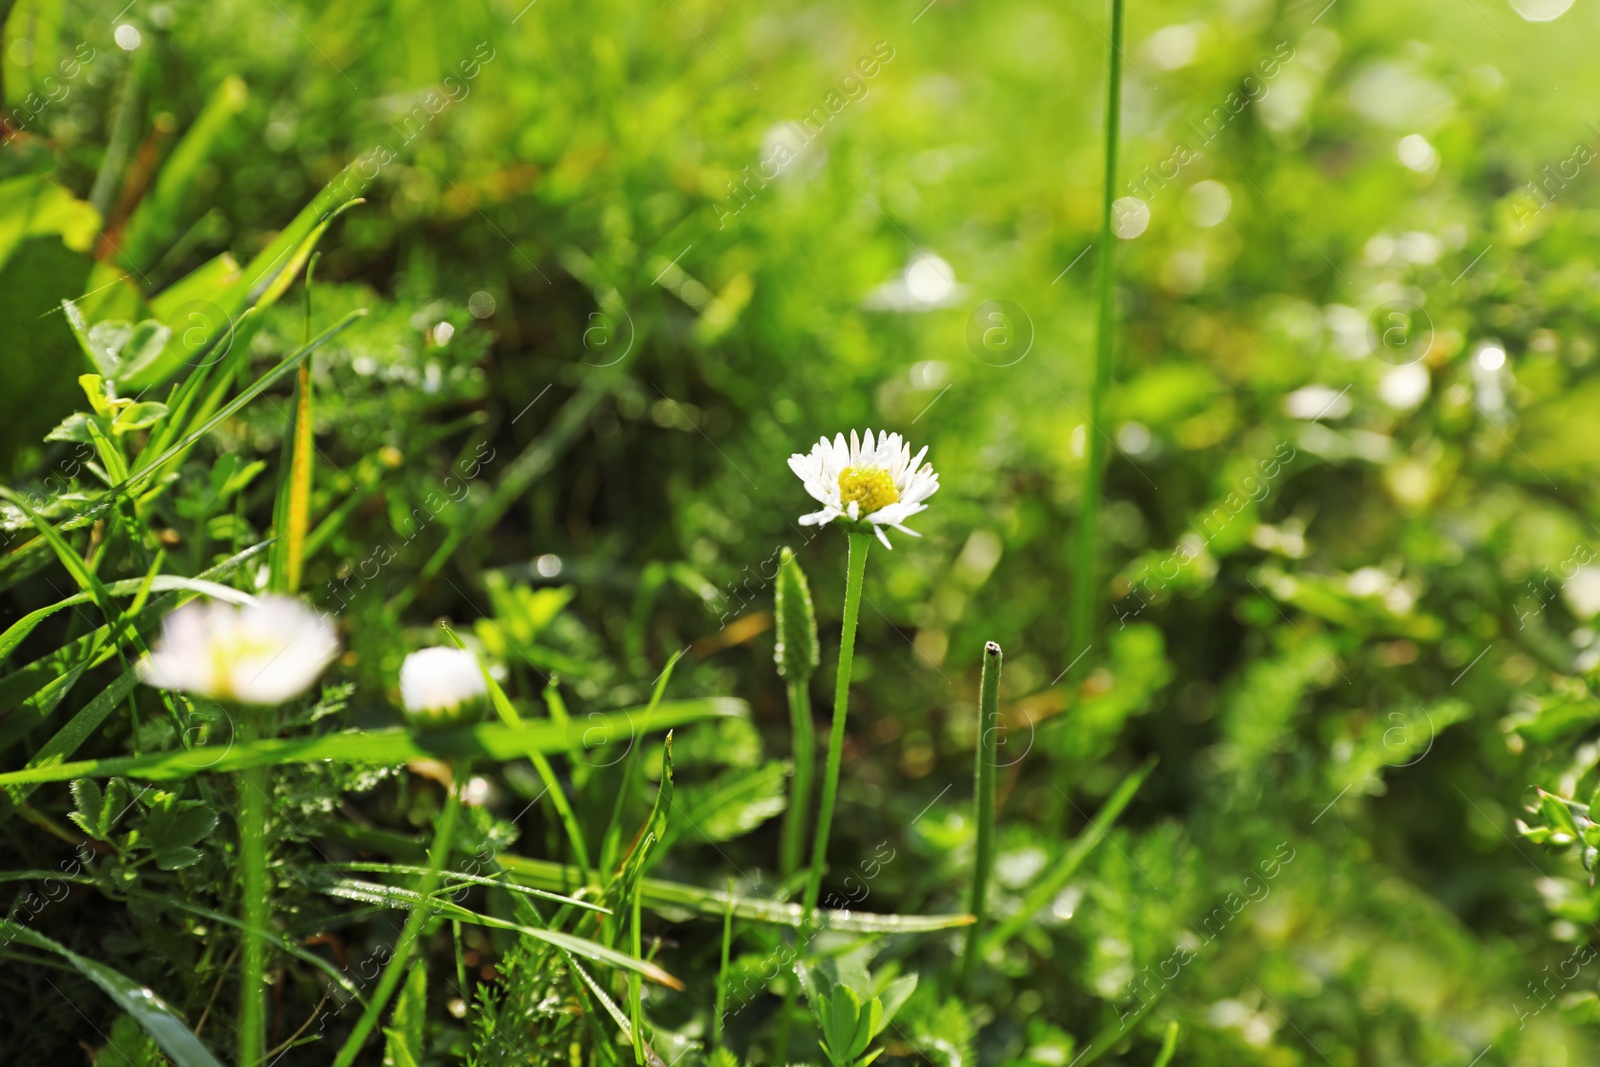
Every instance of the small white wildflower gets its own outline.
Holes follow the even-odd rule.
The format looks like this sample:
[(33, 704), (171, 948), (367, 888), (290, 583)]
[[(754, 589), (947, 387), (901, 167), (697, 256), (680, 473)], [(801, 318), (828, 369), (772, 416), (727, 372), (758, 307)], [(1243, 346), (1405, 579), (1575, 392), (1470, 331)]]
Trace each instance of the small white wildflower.
[(819, 525), (839, 520), (867, 523), (886, 547), (891, 547), (883, 527), (892, 527), (911, 536), (921, 536), (903, 526), (905, 520), (927, 508), (923, 502), (938, 489), (938, 477), (931, 465), (922, 462), (928, 448), (924, 447), (914, 458), (899, 434), (884, 433), (876, 438), (870, 429), (861, 440), (853, 430), (848, 445), (841, 433), (831, 442), (824, 436), (808, 454), (792, 454), (788, 463), (812, 497), (824, 505), (821, 510), (800, 518), (802, 525)]
[(464, 721), (487, 694), (487, 686), (477, 657), (469, 651), (446, 647), (430, 647), (410, 653), (402, 664), (400, 678), (402, 704), (409, 714), (430, 725), (445, 725)]
[(165, 617), (162, 635), (153, 652), (138, 663), (139, 676), (146, 684), (216, 699), (254, 705), (281, 704), (307, 691), (338, 654), (338, 641), (331, 622), (298, 600), (284, 596), (265, 596), (241, 607), (216, 601), (187, 603)]

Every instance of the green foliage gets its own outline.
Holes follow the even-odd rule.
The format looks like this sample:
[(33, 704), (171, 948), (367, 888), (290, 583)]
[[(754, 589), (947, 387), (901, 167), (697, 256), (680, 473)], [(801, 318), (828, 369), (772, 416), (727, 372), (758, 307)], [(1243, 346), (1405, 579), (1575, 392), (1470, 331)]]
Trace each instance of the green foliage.
[(915, 974), (894, 978), (882, 971), (876, 980), (863, 966), (846, 958), (811, 972), (805, 985), (806, 994), (822, 1036), (820, 1046), (833, 1067), (865, 1067), (883, 1054), (881, 1048), (868, 1053), (869, 1046), (893, 1021), (896, 1014), (915, 991), (917, 980)]
[[(0, 786), (0, 1060), (205, 1063), (233, 1044), (240, 1018), (239, 775), (266, 780), (266, 1033), (281, 1067), (328, 1063), (368, 1003), (407, 913), (427, 917), (368, 1060), (602, 1066), (646, 1062), (737, 1067), (834, 1058), (956, 1066), (1588, 1063), (1596, 1057), (1597, 678), (1595, 178), (1586, 8), (1524, 19), (1539, 3), (1258, 4), (1127, 4), (1120, 128), (1105, 122), (1111, 5), (878, 5), (281, 3), (216, 9), (188, 0), (104, 12), (60, 0), (0, 2)], [(872, 425), (927, 443), (943, 488), (867, 571), (820, 916), (801, 909), (794, 877), (811, 837), (812, 675), (835, 666), (846, 572), (843, 536), (794, 521), (810, 505), (783, 460), (821, 435)], [(344, 651), (319, 688), (243, 731), (234, 707), (140, 685), (135, 666), (180, 603), (286, 589), (294, 557), (305, 601), (337, 618)], [(421, 738), (396, 710), (399, 662), (444, 622), (495, 679), (499, 722)], [(449, 760), (470, 759), (468, 801), (433, 898), (417, 890)], [(867, 1044), (879, 982), (827, 970), (864, 949), (918, 989)], [(1143, 232), (1103, 239), (1107, 134), (1121, 159), (1110, 191), (1149, 210)], [(966, 783), (990, 740), (996, 830), (982, 845)], [(994, 734), (979, 727), (982, 647), (1007, 649)], [(957, 984), (972, 884), (993, 845), (971, 980)], [(907, 299), (936, 254), (957, 282), (935, 300)], [(828, 1010), (783, 1012), (799, 967)], [(315, 401), (297, 423), (302, 369)]]

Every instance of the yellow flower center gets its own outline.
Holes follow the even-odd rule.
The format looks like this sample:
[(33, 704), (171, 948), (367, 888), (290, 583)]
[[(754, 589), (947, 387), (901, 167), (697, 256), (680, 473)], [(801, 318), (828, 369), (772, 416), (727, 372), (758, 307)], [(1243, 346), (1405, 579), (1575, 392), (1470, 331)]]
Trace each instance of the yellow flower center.
[(840, 472), (839, 481), (841, 496), (841, 506), (847, 510), (851, 502), (858, 502), (861, 515), (865, 516), (899, 500), (899, 493), (889, 473), (881, 468), (868, 468), (860, 469), (848, 467)]

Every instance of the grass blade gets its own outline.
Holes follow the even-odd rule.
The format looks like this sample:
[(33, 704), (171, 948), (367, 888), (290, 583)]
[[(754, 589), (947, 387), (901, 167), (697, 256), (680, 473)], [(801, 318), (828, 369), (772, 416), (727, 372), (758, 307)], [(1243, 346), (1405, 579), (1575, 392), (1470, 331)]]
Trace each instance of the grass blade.
[(963, 981), (969, 983), (980, 954), (979, 941), (986, 912), (986, 893), (994, 856), (995, 807), (998, 749), (998, 696), (1003, 656), (999, 644), (989, 641), (985, 647), (980, 687), (979, 735), (975, 755), (975, 781), (974, 816), (977, 835), (971, 896), (969, 908), (976, 920), (968, 930), (963, 956)]
[(983, 940), (981, 950), (985, 952), (1004, 943), (1030, 922), (1037, 913), (1047, 907), (1097, 846), (1106, 839), (1106, 835), (1157, 762), (1152, 758), (1125, 778), (1097, 812), (1090, 825), (1071, 844), (1058, 862), (1027, 894), (1018, 910)]
[[(313, 737), (264, 739), (225, 746), (213, 745), (127, 757), (87, 760), (36, 767), (0, 774), (0, 786), (119, 775), (154, 780), (178, 780), (205, 772), (230, 772), (258, 766), (329, 761), (370, 765), (397, 764), (413, 760), (479, 757), (500, 761), (566, 750), (567, 731), (548, 723), (536, 723), (517, 727), (489, 724), (417, 733), (404, 729), (347, 732)], [(749, 707), (735, 698), (702, 698), (667, 703), (647, 714), (625, 710), (602, 716), (594, 728), (652, 732), (712, 718), (747, 715)]]
[(1072, 685), (1089, 666), (1085, 653), (1092, 644), (1096, 601), (1099, 594), (1096, 577), (1098, 518), (1106, 461), (1106, 438), (1098, 429), (1105, 423), (1106, 400), (1112, 371), (1115, 317), (1114, 296), (1114, 247), (1113, 208), (1120, 122), (1121, 72), (1124, 21), (1122, 0), (1111, 0), (1112, 18), (1105, 120), (1105, 164), (1098, 286), (1099, 304), (1096, 351), (1089, 403), (1086, 463), (1074, 552), (1074, 581), (1070, 626), (1072, 665), (1068, 685)]
[(658, 966), (588, 939), (554, 930), (532, 927), (476, 912), (438, 897), (426, 897), (413, 890), (350, 879), (339, 879), (325, 891), (330, 895), (360, 902), (407, 908), (425, 904), (440, 914), (485, 927), (515, 932), (550, 944), (584, 958), (625, 970), (637, 972), (656, 983), (678, 990), (685, 989), (682, 982)]
[(0, 929), (5, 932), (7, 939), (60, 956), (101, 989), (124, 1011), (131, 1015), (178, 1067), (221, 1067), (220, 1063), (190, 1030), (179, 1014), (153, 991), (110, 967), (77, 954), (51, 939), (8, 920), (0, 920)]

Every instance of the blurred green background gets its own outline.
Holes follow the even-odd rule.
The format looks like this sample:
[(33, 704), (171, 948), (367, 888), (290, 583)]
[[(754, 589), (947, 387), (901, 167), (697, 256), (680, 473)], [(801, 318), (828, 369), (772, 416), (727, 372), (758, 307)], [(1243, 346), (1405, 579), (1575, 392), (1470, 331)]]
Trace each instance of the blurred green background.
[[(1160, 758), (1119, 827), (956, 1008), (920, 1003), (888, 1055), (953, 1064), (934, 1038), (969, 1044), (980, 1063), (1066, 1067), (1095, 1033), (1144, 1001), (1154, 1005), (1103, 1062), (1149, 1064), (1169, 1018), (1184, 1023), (1179, 1064), (1581, 1064), (1596, 1055), (1597, 971), (1563, 965), (1600, 934), (1582, 859), (1518, 837), (1532, 782), (1572, 797), (1600, 759), (1590, 678), (1600, 669), (1596, 377), (1596, 7), (1543, 0), (1142, 3), (1128, 7), (1117, 260), (1118, 352), (1108, 425), (1088, 426), (1108, 11), (1081, 1), (780, 4), (359, 1), (106, 4), (19, 0), (3, 23), (6, 144), (0, 151), (0, 464), (11, 485), (50, 496), (71, 451), (43, 435), (81, 402), (74, 377), (89, 370), (59, 303), (79, 296), (90, 320), (148, 318), (154, 299), (200, 267), (247, 263), (352, 160), (368, 162), (371, 184), (321, 241), (311, 331), (360, 306), (371, 313), (317, 356), (317, 515), (340, 514), (307, 566), (311, 599), (350, 618), (356, 703), (380, 704), (410, 627), (497, 615), (528, 585), (572, 596), (539, 653), (583, 697), (643, 692), (668, 655), (689, 648), (675, 685), (750, 698), (766, 752), (786, 753), (787, 716), (772, 665), (770, 564), (780, 543), (797, 550), (835, 649), (844, 538), (795, 525), (810, 505), (784, 461), (823, 435), (870, 425), (927, 445), (943, 486), (916, 529), (870, 562), (835, 852), (856, 857), (888, 840), (905, 857), (872, 884), (875, 911), (959, 910), (971, 855), (967, 803), (982, 642), (1005, 646), (998, 910), (1007, 913), (1126, 772)], [(1089, 433), (1114, 441), (1101, 524), (1100, 622), (1079, 686), (1065, 686), (1070, 555)], [(681, 880), (760, 888), (773, 840), (763, 834), (716, 845), (683, 840), (668, 867)], [(281, 388), (226, 429), (219, 450), (276, 463), (286, 398)], [(271, 517), (270, 496), (208, 518), (213, 544), (185, 542), (196, 569)], [(28, 1004), (42, 1057), (80, 1025), (11, 972), (8, 1014)], [(304, 307), (296, 288), (249, 343), (258, 368), (300, 343)], [(679, 934), (690, 974), (714, 975), (717, 932), (706, 922)], [(913, 970), (949, 969), (953, 938), (904, 949)], [(451, 502), (412, 539), (407, 518), (440, 493)], [(370, 580), (362, 566), (385, 543), (394, 555)]]

